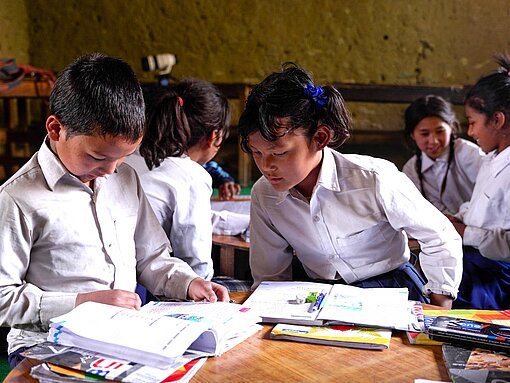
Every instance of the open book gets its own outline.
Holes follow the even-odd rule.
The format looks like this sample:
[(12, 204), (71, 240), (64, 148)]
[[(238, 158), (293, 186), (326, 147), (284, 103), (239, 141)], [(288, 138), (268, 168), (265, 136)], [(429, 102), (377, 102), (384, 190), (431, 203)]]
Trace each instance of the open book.
[(212, 356), (221, 354), (250, 336), (262, 327), (256, 324), (260, 319), (250, 310), (239, 305), (229, 303), (167, 302), (151, 302), (139, 311), (121, 308), (94, 302), (85, 302), (64, 315), (51, 319), (48, 341), (58, 344), (83, 348), (153, 367), (166, 368), (175, 363), (175, 359), (182, 356), (185, 351), (199, 352)]
[[(245, 302), (242, 306), (254, 309), (262, 318), (263, 322), (309, 325), (321, 325), (348, 324), (404, 330), (410, 330), (419, 331), (420, 325), (414, 310), (419, 303), (408, 300), (408, 288), (369, 288), (365, 289), (347, 285), (337, 284), (332, 285), (323, 283), (307, 282), (286, 282), (268, 281), (261, 283)], [(314, 309), (315, 301), (306, 301), (307, 296), (324, 296), (319, 306)]]

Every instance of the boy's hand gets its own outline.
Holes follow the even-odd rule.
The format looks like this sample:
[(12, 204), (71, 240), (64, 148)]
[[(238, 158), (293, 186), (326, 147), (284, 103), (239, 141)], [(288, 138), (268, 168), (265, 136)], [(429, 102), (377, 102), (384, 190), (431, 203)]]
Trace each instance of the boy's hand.
[(195, 278), (190, 284), (188, 290), (188, 297), (195, 301), (204, 301), (213, 302), (220, 301), (225, 302), (229, 301), (229, 297), (228, 290), (224, 286), (211, 282), (205, 280), (201, 278)]
[(76, 306), (87, 301), (92, 301), (126, 308), (139, 310), (141, 306), (141, 302), (140, 297), (136, 293), (123, 290), (116, 289), (114, 290), (107, 290), (95, 291), (87, 293), (79, 293), (76, 298), (75, 305)]
[(220, 199), (224, 200), (226, 199), (230, 199), (235, 195), (239, 194), (241, 190), (241, 185), (233, 182), (225, 182), (219, 186), (219, 195)]

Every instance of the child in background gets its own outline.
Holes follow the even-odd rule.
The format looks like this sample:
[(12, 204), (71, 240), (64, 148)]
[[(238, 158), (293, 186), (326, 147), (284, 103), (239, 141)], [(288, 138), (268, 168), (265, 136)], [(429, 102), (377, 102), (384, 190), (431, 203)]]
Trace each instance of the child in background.
[[(456, 295), (461, 276), (462, 254), (460, 237), (446, 217), (425, 200), (409, 179), (388, 161), (360, 155), (343, 155), (331, 149), (339, 146), (349, 137), (350, 118), (340, 94), (333, 86), (315, 87), (309, 74), (293, 64), (286, 64), (281, 71), (270, 75), (252, 90), (238, 124), (242, 148), (251, 153), (263, 176), (252, 187), (250, 264), (255, 287), (263, 280), (292, 280), (292, 261), (295, 253), (310, 278), (350, 284), (362, 287), (408, 287), (410, 299), (425, 301), (424, 296), (429, 296), (431, 303), (449, 308)], [(418, 240), (421, 246), (421, 266), (428, 280), (425, 284), (409, 261), (410, 255), (406, 232)]]
[(233, 177), (220, 166), (217, 162), (213, 161), (209, 161), (203, 165), (210, 175), (211, 175), (213, 184), (213, 188), (218, 188), (219, 194), (220, 199), (227, 200), (239, 194), (241, 190), (240, 184), (236, 183)]
[(430, 95), (418, 99), (409, 105), (405, 112), (405, 128), (404, 133), (407, 141), (416, 153), (403, 167), (403, 171), (413, 182), (423, 195), (427, 199), (442, 212), (446, 214), (453, 214), (457, 212), (461, 204), (470, 199), (483, 155), (479, 147), (471, 142), (457, 137), (459, 132), (459, 125), (451, 104), (442, 98), (437, 96)]
[(464, 249), (464, 270), (458, 301), (454, 303), (456, 308), (495, 309), (510, 309), (510, 126), (510, 57), (499, 54), (497, 61), (502, 69), (482, 77), (466, 94), (465, 111), (468, 122), (468, 135), (472, 137), (487, 155), (478, 174), (471, 200), (461, 205), (458, 213), (451, 219), (463, 239)]
[[(213, 264), (211, 256), (212, 244), (212, 218), (211, 208), (212, 182), (211, 177), (203, 166), (215, 156), (223, 140), (229, 135), (230, 112), (228, 101), (213, 84), (203, 80), (193, 79), (184, 79), (169, 88), (161, 90), (159, 97), (153, 97), (147, 115), (147, 131), (140, 146), (139, 152), (127, 158), (126, 162), (135, 167), (139, 173), (143, 187), (148, 197), (149, 201), (173, 248), (173, 255), (183, 260), (191, 266), (196, 273), (206, 279), (213, 278)], [(228, 220), (232, 215), (223, 218)], [(139, 164), (144, 162), (144, 168)]]
[(144, 104), (140, 84), (129, 65), (118, 59), (98, 54), (80, 57), (62, 71), (50, 95), (50, 115), (46, 121), (47, 136), (38, 152), (0, 188), (0, 255), (0, 325), (12, 327), (9, 336), (9, 361), (13, 367), (23, 358), (18, 354), (27, 347), (46, 340), (50, 318), (66, 313), (83, 302), (92, 301), (135, 309), (140, 309), (140, 298), (134, 293), (137, 279), (154, 294), (172, 298), (215, 301), (228, 301), (228, 293), (224, 287), (199, 278), (186, 263), (170, 256), (170, 245), (146, 198), (133, 168), (123, 164), (124, 158), (136, 149), (144, 132)]

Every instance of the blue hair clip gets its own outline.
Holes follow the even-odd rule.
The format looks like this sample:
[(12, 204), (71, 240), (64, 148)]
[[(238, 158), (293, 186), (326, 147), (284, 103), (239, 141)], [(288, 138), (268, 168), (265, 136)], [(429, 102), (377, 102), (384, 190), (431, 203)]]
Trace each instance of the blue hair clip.
[(310, 84), (309, 84), (304, 87), (304, 93), (308, 96), (312, 98), (319, 107), (325, 107), (327, 104), (328, 99), (324, 92), (323, 88), (320, 86), (315, 87), (314, 85)]

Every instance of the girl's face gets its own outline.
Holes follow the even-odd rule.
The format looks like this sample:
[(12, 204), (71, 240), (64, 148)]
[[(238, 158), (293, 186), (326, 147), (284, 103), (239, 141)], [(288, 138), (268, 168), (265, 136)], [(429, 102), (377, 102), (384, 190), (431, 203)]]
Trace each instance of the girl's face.
[(486, 154), (498, 148), (497, 130), (491, 127), (491, 123), (488, 119), (485, 114), (479, 112), (471, 107), (466, 105), (465, 108), (465, 112), (468, 123), (468, 135), (473, 138), (480, 147)]
[(412, 133), (411, 137), (415, 142), (421, 152), (425, 153), (430, 158), (434, 160), (441, 156), (449, 146), (452, 133), (452, 128), (450, 125), (440, 118), (435, 116), (431, 116), (423, 119), (417, 124)]
[[(317, 141), (315, 136), (310, 140), (305, 134), (304, 130), (296, 129), (285, 134), (276, 141), (269, 141), (263, 138), (259, 131), (249, 135), (248, 141), (255, 163), (265, 178), (269, 181), (276, 191), (287, 191), (294, 187), (302, 194), (306, 197), (310, 196), (316, 183), (318, 175), (320, 169), (319, 165), (322, 158), (322, 148), (320, 136)], [(281, 133), (285, 132), (285, 129), (281, 129)]]

